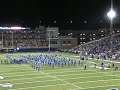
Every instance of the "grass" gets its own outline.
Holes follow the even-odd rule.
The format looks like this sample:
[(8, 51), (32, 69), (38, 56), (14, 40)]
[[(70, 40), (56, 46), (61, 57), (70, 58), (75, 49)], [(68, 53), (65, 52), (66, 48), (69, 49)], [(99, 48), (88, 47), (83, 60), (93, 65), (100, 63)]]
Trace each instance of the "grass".
[[(69, 67), (67, 66), (63, 67), (59, 67), (51, 68), (47, 66), (42, 66), (40, 72), (37, 71), (33, 69), (26, 64), (20, 64), (22, 65), (16, 64), (0, 64), (0, 76), (4, 76), (5, 78), (4, 80), (0, 80), (0, 84), (3, 83), (8, 83), (8, 82), (13, 84), (13, 87), (11, 88), (2, 88), (0, 85), (0, 90), (105, 90), (109, 88), (119, 88), (120, 90), (120, 71), (115, 71), (113, 67), (111, 70), (105, 70), (95, 69), (89, 66), (93, 65), (91, 64), (92, 60), (90, 61), (91, 60), (87, 61), (89, 67), (85, 71), (84, 68), (83, 70), (84, 66), (80, 66), (72, 67), (74, 66)], [(75, 54), (66, 53), (62, 53), (56, 52), (56, 54), (62, 54), (62, 56), (73, 58), (75, 58), (77, 61), (79, 58), (79, 56)], [(21, 54), (25, 55), (30, 54), (37, 54), (39, 53), (13, 53), (12, 56), (15, 57), (19, 57), (20, 55)], [(0, 57), (2, 60), (6, 59), (5, 54), (1, 54)], [(100, 65), (100, 62), (102, 61), (97, 61), (97, 65)]]

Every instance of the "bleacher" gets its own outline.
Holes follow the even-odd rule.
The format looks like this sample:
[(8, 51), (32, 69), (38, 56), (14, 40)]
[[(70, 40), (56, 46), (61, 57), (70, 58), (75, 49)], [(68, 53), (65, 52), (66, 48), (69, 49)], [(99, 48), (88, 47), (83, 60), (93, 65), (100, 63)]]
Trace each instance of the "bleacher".
[(120, 33), (112, 35), (112, 38), (108, 37), (110, 36), (102, 38), (98, 40), (96, 40), (83, 44), (80, 45), (69, 50), (70, 52), (77, 53), (82, 53), (80, 52), (84, 53), (87, 52), (88, 54), (99, 53), (105, 53), (111, 50), (112, 47), (112, 51), (115, 52), (118, 50), (120, 50), (120, 46), (119, 48), (120, 44)]

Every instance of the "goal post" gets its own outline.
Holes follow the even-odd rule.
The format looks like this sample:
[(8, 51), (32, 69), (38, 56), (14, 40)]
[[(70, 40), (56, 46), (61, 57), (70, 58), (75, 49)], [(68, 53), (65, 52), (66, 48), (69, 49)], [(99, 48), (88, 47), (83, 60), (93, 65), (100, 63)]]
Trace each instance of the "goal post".
[(13, 49), (14, 47), (14, 36), (13, 32), (9, 33), (2, 32), (2, 49)]
[(15, 39), (14, 34), (19, 33), (17, 32), (21, 32), (21, 30), (30, 29), (30, 27), (0, 27), (0, 32), (1, 36), (0, 34), (1, 38), (1, 41), (0, 39), (1, 43), (0, 46), (1, 44), (1, 48), (4, 52), (4, 50), (15, 49), (15, 45), (14, 40)]

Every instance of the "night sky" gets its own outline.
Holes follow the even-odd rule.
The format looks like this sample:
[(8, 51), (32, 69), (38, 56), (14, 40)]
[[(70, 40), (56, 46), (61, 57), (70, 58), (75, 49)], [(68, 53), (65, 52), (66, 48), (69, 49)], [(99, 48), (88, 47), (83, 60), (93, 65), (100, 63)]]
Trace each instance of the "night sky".
[[(35, 1), (37, 0), (5, 0), (3, 1), (1, 0), (0, 5), (0, 25), (14, 25), (29, 26), (33, 28), (36, 26), (42, 25), (47, 26), (57, 26), (61, 28), (59, 29), (97, 29), (107, 27), (109, 26), (109, 21), (106, 15), (106, 12), (109, 11), (110, 7), (110, 0), (62, 0), (41, 0)], [(113, 0), (114, 2), (114, 8), (117, 12), (117, 16), (114, 21), (115, 27), (120, 27), (120, 18), (119, 14), (120, 10), (120, 0)], [(56, 23), (53, 22), (56, 21)], [(72, 20), (72, 24), (71, 22)]]

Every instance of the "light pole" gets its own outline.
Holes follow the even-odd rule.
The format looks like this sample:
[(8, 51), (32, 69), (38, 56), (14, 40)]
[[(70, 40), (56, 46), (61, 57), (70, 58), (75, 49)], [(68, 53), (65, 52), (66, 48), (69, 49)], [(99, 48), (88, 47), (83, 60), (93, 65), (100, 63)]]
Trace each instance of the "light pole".
[(49, 32), (49, 53), (50, 51), (50, 30)]
[(113, 19), (115, 18), (116, 14), (116, 13), (113, 9), (113, 0), (111, 0), (111, 8), (109, 12), (107, 14), (108, 18), (109, 16), (110, 22), (110, 45), (111, 43), (110, 47), (111, 51), (110, 49), (110, 53), (112, 56), (113, 46), (112, 40), (113, 28)]

